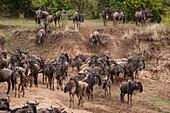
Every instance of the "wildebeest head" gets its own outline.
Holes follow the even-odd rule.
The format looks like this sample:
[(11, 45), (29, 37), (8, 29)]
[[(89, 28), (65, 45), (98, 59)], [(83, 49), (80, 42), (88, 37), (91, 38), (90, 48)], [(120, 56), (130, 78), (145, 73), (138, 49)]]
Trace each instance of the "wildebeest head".
[(38, 104), (40, 103), (35, 100), (35, 103), (31, 103), (28, 101), (25, 103), (29, 106), (28, 107), (26, 110), (27, 113), (37, 113), (36, 106), (40, 105)]
[(56, 75), (59, 75), (61, 72), (61, 64), (57, 63), (55, 65), (56, 71)]
[(110, 15), (110, 9), (112, 8), (106, 7), (105, 10), (106, 14), (109, 15)]
[(139, 81), (141, 80), (137, 80), (135, 81), (137, 89), (140, 90), (141, 93), (143, 91), (143, 87), (141, 82)]
[(75, 83), (74, 84), (74, 80), (70, 80), (65, 86), (64, 89), (64, 93), (69, 92), (67, 91), (71, 91), (71, 90)]
[(98, 80), (98, 85), (101, 86), (101, 78), (98, 72), (92, 72), (90, 76), (94, 79), (96, 77), (99, 81)]
[(60, 104), (60, 108), (56, 107), (52, 107), (52, 104), (51, 107), (53, 111), (52, 113), (60, 113), (65, 109), (63, 108), (62, 107)]
[(0, 100), (0, 110), (10, 110), (9, 106), (10, 107), (9, 103), (10, 101), (10, 99), (8, 95), (8, 99), (3, 99), (5, 98), (1, 99)]
[(150, 18), (151, 16), (150, 10), (149, 9), (145, 9), (145, 12), (146, 18)]
[(28, 65), (31, 72), (34, 71), (34, 60), (29, 60), (28, 63), (29, 61), (29, 65)]

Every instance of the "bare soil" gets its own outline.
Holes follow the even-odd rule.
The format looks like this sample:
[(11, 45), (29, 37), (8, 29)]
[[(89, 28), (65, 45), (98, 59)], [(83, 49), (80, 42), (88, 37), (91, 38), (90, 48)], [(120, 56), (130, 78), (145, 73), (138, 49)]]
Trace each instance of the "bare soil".
[[(29, 51), (37, 56), (41, 56), (47, 60), (53, 59), (58, 57), (61, 52), (66, 52), (72, 57), (82, 52), (87, 52), (91, 54), (97, 54), (103, 51), (110, 51), (112, 59), (121, 58), (141, 58), (145, 59), (147, 68), (139, 73), (139, 78), (143, 84), (144, 90), (142, 93), (138, 93), (133, 96), (132, 101), (133, 106), (130, 106), (125, 103), (123, 105), (120, 101), (120, 92), (119, 85), (115, 84), (112, 85), (112, 96), (111, 100), (108, 96), (104, 96), (104, 92), (102, 88), (97, 86), (94, 91), (94, 98), (93, 102), (87, 100), (83, 106), (77, 106), (78, 102), (75, 96), (75, 109), (69, 108), (69, 94), (59, 90), (52, 91), (42, 84), (42, 77), (39, 73), (39, 86), (31, 88), (28, 87), (25, 91), (25, 97), (18, 98), (14, 96), (14, 91), (10, 91), (9, 95), (11, 100), (10, 104), (11, 110), (19, 107), (23, 107), (26, 101), (28, 100), (32, 102), (36, 99), (40, 103), (38, 108), (50, 108), (51, 105), (59, 107), (59, 104), (63, 106), (67, 112), (82, 113), (92, 112), (95, 113), (130, 113), (128, 112), (137, 113), (145, 113), (166, 112), (170, 112), (170, 67), (169, 60), (170, 60), (168, 56), (170, 52), (170, 43), (169, 30), (166, 35), (162, 34), (164, 37), (159, 43), (159, 49), (156, 45), (158, 40), (155, 40), (151, 38), (154, 35), (150, 34), (145, 35), (140, 33), (142, 28), (134, 26), (126, 25), (123, 29), (121, 25), (119, 28), (115, 28), (111, 25), (104, 27), (102, 23), (94, 21), (85, 21), (81, 26), (80, 31), (74, 30), (72, 22), (69, 22), (68, 26), (69, 26), (66, 30), (60, 29), (54, 30), (51, 28), (48, 29), (47, 36), (42, 45), (36, 45), (36, 36), (38, 32), (41, 28), (30, 28), (19, 26), (16, 27), (12, 26), (8, 26), (0, 25), (0, 33), (2, 32), (3, 35), (8, 38), (7, 45), (8, 52), (10, 53), (14, 52), (16, 48), (21, 48), (22, 51)], [(93, 33), (96, 29), (101, 35), (102, 43), (100, 47), (99, 52), (94, 52), (90, 47), (88, 42), (89, 34)], [(7, 83), (0, 83), (0, 98), (6, 98)], [(148, 44), (150, 48), (144, 50), (140, 49), (138, 52), (138, 47), (142, 44)], [(136, 31), (130, 38), (128, 37), (132, 31)], [(159, 66), (163, 67), (158, 72), (158, 69), (156, 69)], [(166, 60), (165, 65), (161, 65)], [(154, 68), (157, 71), (153, 73)], [(127, 96), (125, 96), (125, 100), (127, 100)], [(74, 70), (74, 74), (75, 72), (78, 70)], [(158, 60), (156, 64), (154, 63)]]

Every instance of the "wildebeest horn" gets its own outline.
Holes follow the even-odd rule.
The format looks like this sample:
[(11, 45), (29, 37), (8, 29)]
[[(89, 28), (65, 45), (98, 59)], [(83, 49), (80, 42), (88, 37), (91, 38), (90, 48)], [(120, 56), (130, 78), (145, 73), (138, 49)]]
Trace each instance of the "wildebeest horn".
[(34, 105), (39, 105), (39, 101), (38, 103), (35, 99), (36, 104)]
[(29, 104), (29, 101), (27, 99), (26, 104)]

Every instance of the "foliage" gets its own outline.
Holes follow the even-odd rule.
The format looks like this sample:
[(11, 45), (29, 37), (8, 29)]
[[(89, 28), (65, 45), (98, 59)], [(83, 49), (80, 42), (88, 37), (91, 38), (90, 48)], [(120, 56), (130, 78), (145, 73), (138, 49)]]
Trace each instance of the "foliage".
[(145, 9), (150, 9), (152, 16), (152, 21), (160, 22), (163, 18), (163, 23), (168, 22), (169, 24), (169, 18), (164, 15), (168, 15), (167, 12), (169, 11), (169, 7), (170, 3), (168, 1), (170, 0), (16, 0), (15, 2), (12, 0), (1, 0), (0, 3), (0, 13), (1, 13), (6, 16), (12, 16), (14, 15), (19, 16), (19, 14), (26, 14), (23, 16), (30, 17), (34, 17), (35, 11), (39, 9), (47, 8), (52, 8), (52, 12), (55, 16), (55, 12), (61, 10), (65, 10), (70, 11), (69, 15), (71, 15), (76, 11), (80, 12), (84, 14), (86, 18), (93, 19), (99, 19), (105, 7), (109, 7), (113, 10), (115, 9), (119, 9), (119, 11), (123, 11), (126, 14), (127, 20), (134, 20), (135, 18), (134, 16), (136, 11), (139, 11)]

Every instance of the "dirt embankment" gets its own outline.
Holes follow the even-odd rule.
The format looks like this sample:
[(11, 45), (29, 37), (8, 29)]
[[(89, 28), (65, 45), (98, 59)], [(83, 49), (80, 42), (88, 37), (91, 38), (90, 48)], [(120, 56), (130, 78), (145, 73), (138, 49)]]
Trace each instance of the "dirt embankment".
[[(37, 100), (41, 102), (38, 108), (45, 107), (49, 108), (51, 104), (58, 107), (58, 103), (65, 107), (66, 110), (70, 112), (80, 113), (81, 112), (98, 112), (102, 113), (111, 112), (111, 113), (118, 112), (130, 112), (139, 113), (148, 112), (146, 113), (155, 112), (169, 112), (170, 110), (169, 106), (170, 92), (169, 88), (170, 86), (170, 80), (169, 76), (170, 70), (169, 55), (170, 51), (170, 43), (169, 28), (162, 25), (153, 25), (149, 27), (142, 28), (129, 26), (125, 26), (125, 28), (104, 27), (100, 25), (93, 22), (87, 23), (82, 25), (79, 32), (74, 30), (70, 27), (66, 30), (59, 29), (55, 30), (49, 29), (47, 33), (47, 37), (43, 41), (43, 45), (36, 45), (36, 36), (38, 32), (41, 28), (26, 28), (18, 26), (17, 27), (0, 25), (0, 33), (2, 33), (7, 43), (7, 48), (9, 53), (14, 52), (16, 48), (21, 48), (22, 51), (29, 51), (37, 56), (41, 56), (47, 60), (57, 58), (61, 52), (67, 52), (71, 57), (82, 52), (87, 52), (93, 54), (98, 54), (91, 49), (88, 41), (89, 39), (89, 34), (93, 33), (94, 31), (98, 31), (101, 35), (101, 39), (102, 43), (99, 49), (99, 52), (106, 51), (110, 51), (112, 59), (121, 58), (141, 58), (145, 59), (146, 63), (146, 69), (138, 74), (140, 75), (140, 79), (143, 84), (144, 88), (144, 92), (141, 94), (133, 96), (133, 107), (128, 106), (125, 104), (121, 104), (119, 96), (120, 95), (119, 86), (113, 83), (112, 92), (112, 98), (111, 100), (103, 95), (103, 89), (98, 87), (94, 90), (94, 102), (86, 102), (83, 107), (77, 106), (77, 98), (75, 102), (76, 109), (69, 109), (69, 95), (57, 90), (58, 91), (51, 91), (41, 84), (41, 74), (39, 80), (40, 84), (38, 88), (35, 87), (26, 89), (26, 96), (23, 98), (14, 98), (14, 93), (12, 90), (10, 94), (11, 100), (11, 108), (21, 107), (28, 100)], [(7, 83), (0, 83), (0, 92), (0, 96), (6, 98), (5, 93), (7, 89)]]

